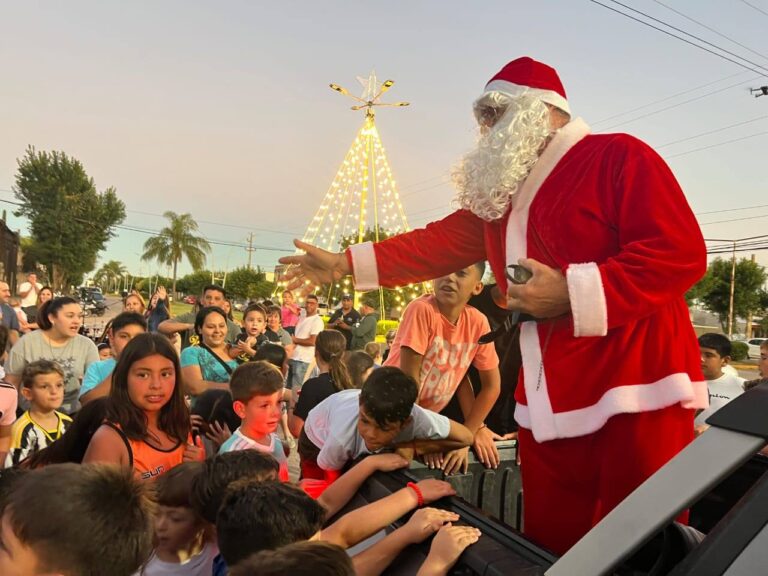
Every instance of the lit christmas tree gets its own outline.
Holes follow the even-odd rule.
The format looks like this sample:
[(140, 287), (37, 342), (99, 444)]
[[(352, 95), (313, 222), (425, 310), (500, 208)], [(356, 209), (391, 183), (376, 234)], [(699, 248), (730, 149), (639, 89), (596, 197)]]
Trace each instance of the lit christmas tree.
[[(357, 77), (364, 89), (362, 97), (356, 97), (340, 86), (331, 83), (332, 89), (359, 102), (351, 110), (365, 110), (365, 119), (303, 237), (304, 241), (330, 251), (337, 251), (357, 242), (382, 240), (409, 230), (407, 219), (383, 144), (375, 123), (375, 108), (383, 106), (396, 107), (409, 106), (408, 102), (384, 103), (379, 101), (382, 95), (393, 86), (393, 80), (378, 83), (375, 72), (371, 72), (368, 78)], [(405, 304), (428, 289), (428, 284), (399, 287), (391, 291), (379, 289), (379, 298), (381, 318), (386, 318), (387, 307), (400, 313)], [(351, 278), (345, 278), (338, 283), (328, 286), (326, 294), (329, 305), (343, 293), (350, 292)]]

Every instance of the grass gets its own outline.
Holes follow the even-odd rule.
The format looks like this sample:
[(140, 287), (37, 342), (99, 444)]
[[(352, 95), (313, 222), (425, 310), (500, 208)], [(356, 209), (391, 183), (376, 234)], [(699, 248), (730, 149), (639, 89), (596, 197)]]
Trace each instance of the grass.
[(175, 317), (189, 312), (193, 310), (194, 306), (186, 303), (173, 301), (171, 304), (170, 311), (171, 317)]

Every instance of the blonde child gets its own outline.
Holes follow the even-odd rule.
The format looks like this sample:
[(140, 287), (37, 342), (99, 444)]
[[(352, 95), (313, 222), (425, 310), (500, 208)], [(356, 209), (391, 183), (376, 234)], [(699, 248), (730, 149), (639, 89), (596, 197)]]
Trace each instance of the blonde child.
[(11, 447), (5, 462), (6, 467), (15, 466), (32, 454), (46, 447), (61, 437), (72, 421), (70, 417), (59, 411), (64, 399), (64, 372), (58, 363), (48, 360), (37, 360), (26, 365), (22, 373), (21, 384), (21, 394), (29, 403), (29, 409), (20, 416), (13, 425)]

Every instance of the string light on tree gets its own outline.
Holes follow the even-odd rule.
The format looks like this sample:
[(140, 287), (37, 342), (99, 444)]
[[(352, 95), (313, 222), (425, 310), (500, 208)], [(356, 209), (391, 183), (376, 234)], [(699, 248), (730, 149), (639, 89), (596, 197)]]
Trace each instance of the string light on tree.
[[(378, 241), (410, 230), (394, 176), (375, 122), (375, 107), (408, 107), (408, 102), (385, 103), (379, 100), (395, 83), (391, 79), (379, 83), (374, 71), (369, 76), (356, 78), (364, 88), (360, 97), (354, 96), (346, 89), (336, 84), (330, 84), (331, 89), (358, 102), (350, 108), (355, 111), (365, 110), (365, 118), (303, 237), (304, 241), (330, 251), (336, 251), (349, 245), (369, 240)], [(427, 285), (410, 285), (395, 289), (396, 310), (400, 312), (405, 304), (428, 289)], [(379, 293), (380, 310), (384, 318), (385, 306), (385, 292), (380, 288)], [(334, 292), (338, 293), (339, 284), (331, 284), (328, 288), (328, 301), (332, 301)], [(347, 277), (343, 282), (346, 291), (350, 282)]]

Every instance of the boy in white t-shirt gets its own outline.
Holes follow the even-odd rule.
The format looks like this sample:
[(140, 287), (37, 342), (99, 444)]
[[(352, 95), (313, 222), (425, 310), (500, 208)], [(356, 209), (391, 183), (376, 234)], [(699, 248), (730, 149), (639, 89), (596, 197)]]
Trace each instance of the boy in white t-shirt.
[[(481, 337), (490, 332), (490, 325), (485, 315), (467, 304), (471, 297), (480, 293), (483, 287), (482, 280), (485, 270), (485, 262), (480, 262), (434, 281), (435, 294), (423, 296), (411, 302), (404, 313), (385, 365), (399, 367), (419, 383), (418, 405), (437, 412), (442, 411), (456, 393), (464, 418), (464, 424), (474, 435), (473, 447), (480, 461), (488, 467), (497, 467), (500, 459), (493, 440), (501, 438), (484, 425), (484, 421), (499, 396), (500, 390), (499, 360), (493, 343), (479, 344)], [(433, 455), (427, 459), (428, 465), (440, 467), (448, 474), (461, 470), (465, 472), (468, 466), (468, 447), (445, 455)], [(478, 370), (481, 388), (476, 398), (472, 386), (466, 375), (471, 364)]]
[(701, 367), (708, 387), (710, 407), (697, 414), (695, 421), (696, 433), (700, 434), (707, 429), (706, 419), (723, 406), (736, 397), (744, 392), (744, 385), (745, 379), (725, 372), (724, 370), (731, 360), (731, 341), (722, 334), (709, 333), (700, 336), (698, 340), (701, 352)]
[(388, 449), (395, 449), (408, 458), (414, 455), (456, 449), (469, 445), (472, 441), (472, 433), (465, 427), (443, 416), (415, 405), (417, 394), (417, 384), (397, 367), (383, 367), (374, 371), (364, 383), (362, 390), (354, 389), (344, 390), (331, 395), (311, 410), (306, 420), (298, 442), (303, 478), (334, 480), (348, 463), (360, 456)]
[(242, 364), (233, 372), (230, 383), (234, 411), (242, 420), (241, 424), (221, 446), (219, 454), (240, 450), (252, 449), (269, 454), (279, 462), (279, 479), (286, 483), (289, 479), (287, 458), (282, 443), (275, 432), (281, 420), (283, 396), (283, 375), (274, 365), (264, 361), (255, 361)]

